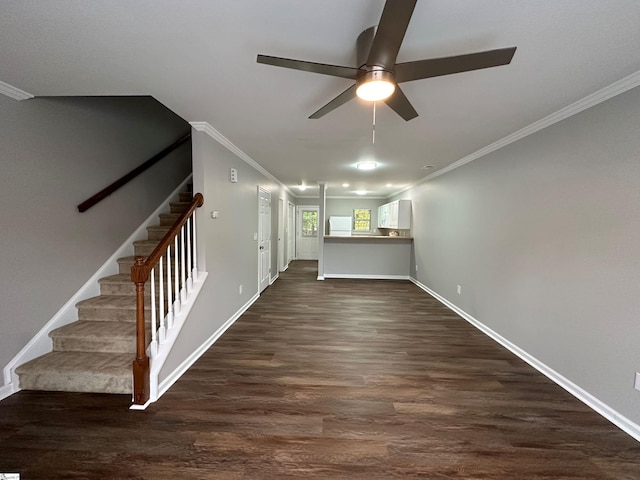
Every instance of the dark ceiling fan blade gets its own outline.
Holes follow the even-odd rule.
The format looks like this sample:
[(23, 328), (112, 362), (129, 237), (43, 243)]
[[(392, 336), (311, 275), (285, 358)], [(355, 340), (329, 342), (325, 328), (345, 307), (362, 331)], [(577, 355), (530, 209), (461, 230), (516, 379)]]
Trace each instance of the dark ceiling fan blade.
[(259, 63), (304, 71), (321, 74), (345, 78), (351, 79), (355, 79), (359, 71), (357, 68), (348, 67), (304, 61), (258, 54), (257, 61)]
[(391, 96), (384, 100), (386, 104), (396, 112), (400, 116), (406, 121), (408, 121), (418, 116), (418, 114), (405, 95), (397, 84), (395, 90)]
[(394, 80), (398, 83), (439, 76), (487, 68), (509, 64), (516, 50), (516, 47), (509, 47), (500, 49), (455, 56), (422, 60), (397, 64), (395, 68)]
[(389, 70), (393, 69), (401, 45), (414, 9), (417, 0), (387, 0), (384, 7), (367, 60), (367, 65), (376, 65), (384, 67)]
[(312, 119), (318, 119), (347, 102), (355, 97), (356, 85), (354, 84), (335, 98), (315, 112), (308, 118)]

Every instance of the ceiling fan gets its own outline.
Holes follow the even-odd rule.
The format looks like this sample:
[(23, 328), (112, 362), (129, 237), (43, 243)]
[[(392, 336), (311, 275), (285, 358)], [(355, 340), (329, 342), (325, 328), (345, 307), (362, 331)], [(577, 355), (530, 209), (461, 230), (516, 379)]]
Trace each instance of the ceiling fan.
[(356, 80), (353, 85), (311, 115), (310, 119), (318, 119), (357, 96), (366, 100), (375, 101), (382, 100), (407, 122), (419, 115), (397, 84), (404, 82), (509, 64), (517, 47), (504, 48), (448, 57), (421, 60), (403, 63), (396, 63), (396, 59), (414, 9), (418, 0), (387, 0), (377, 27), (370, 27), (360, 34), (356, 43), (358, 68), (349, 67), (276, 57), (258, 54), (256, 62), (264, 64)]

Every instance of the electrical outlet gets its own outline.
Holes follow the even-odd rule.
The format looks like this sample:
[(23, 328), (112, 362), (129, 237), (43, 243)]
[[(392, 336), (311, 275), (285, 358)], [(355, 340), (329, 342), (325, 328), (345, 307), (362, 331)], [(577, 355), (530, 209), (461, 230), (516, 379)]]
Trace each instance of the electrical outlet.
[(418, 266), (416, 263), (415, 268), (416, 273), (418, 270)]
[(634, 387), (635, 389), (640, 391), (640, 372), (636, 372), (635, 375)]
[(241, 283), (239, 286), (239, 294), (242, 294), (243, 290), (243, 286)]
[(461, 295), (461, 286), (459, 285), (457, 285), (457, 294), (460, 295)]

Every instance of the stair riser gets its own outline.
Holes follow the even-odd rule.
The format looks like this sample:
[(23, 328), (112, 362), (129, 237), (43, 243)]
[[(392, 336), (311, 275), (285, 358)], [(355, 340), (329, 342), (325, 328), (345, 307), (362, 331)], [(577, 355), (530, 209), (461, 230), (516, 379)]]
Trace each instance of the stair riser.
[[(124, 295), (132, 296), (136, 296), (136, 289), (135, 284), (131, 283), (132, 284), (101, 284), (100, 289), (101, 295), (112, 296), (126, 296)], [(150, 293), (150, 285), (145, 285), (145, 302), (150, 301), (151, 296)], [(156, 282), (155, 293), (156, 299), (159, 298), (159, 283)], [(166, 280), (164, 283), (164, 294), (166, 298), (168, 290)], [(175, 284), (172, 281), (171, 287), (173, 293)]]
[[(119, 272), (117, 273), (129, 275), (131, 274), (131, 268), (133, 265), (133, 263), (120, 263), (119, 266)], [(170, 262), (170, 264), (172, 271), (172, 276), (175, 269), (175, 268), (173, 260), (173, 255), (172, 258)], [(180, 273), (181, 271), (181, 263), (179, 260), (178, 267)], [(165, 258), (163, 265), (163, 269), (166, 269), (166, 260)]]
[(186, 210), (188, 205), (186, 205), (173, 203), (171, 204), (170, 205), (170, 213), (181, 213)]
[(136, 341), (135, 337), (122, 339), (110, 339), (108, 338), (94, 339), (67, 337), (54, 337), (52, 340), (54, 351), (98, 352), (109, 353), (132, 353), (132, 360), (135, 355), (136, 347)]
[(62, 391), (69, 392), (85, 392), (119, 394), (132, 394), (132, 375), (122, 376), (117, 376), (103, 375), (98, 372), (92, 374), (91, 383), (86, 382), (82, 376), (75, 376), (57, 372), (26, 373), (21, 373), (19, 377), (20, 389), (27, 390)]
[(193, 194), (190, 192), (180, 192), (179, 195), (179, 201), (182, 202), (191, 202), (193, 199)]
[(151, 227), (146, 230), (148, 231), (147, 232), (148, 240), (151, 240), (158, 241), (163, 239), (165, 235), (169, 230), (169, 228), (161, 228), (155, 227), (151, 228)]
[(156, 248), (152, 246), (148, 246), (144, 245), (144, 246), (137, 245), (135, 246), (134, 247), (134, 254), (135, 256), (139, 256), (148, 257), (152, 252)]
[(160, 214), (159, 217), (161, 226), (172, 226), (180, 216), (179, 214)]
[[(78, 320), (110, 321), (119, 322), (127, 322), (136, 323), (136, 314), (135, 310), (125, 309), (90, 308), (89, 308), (78, 308)], [(150, 318), (151, 313), (149, 308), (145, 308), (145, 318)], [(145, 301), (145, 306), (149, 305)]]

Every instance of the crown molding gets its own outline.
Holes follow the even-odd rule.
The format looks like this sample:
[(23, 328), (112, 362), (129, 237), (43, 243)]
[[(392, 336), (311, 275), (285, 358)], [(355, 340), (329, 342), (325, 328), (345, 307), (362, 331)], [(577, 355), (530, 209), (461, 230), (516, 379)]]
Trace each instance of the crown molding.
[(8, 84), (4, 82), (0, 81), (0, 94), (7, 96), (16, 100), (24, 100), (34, 98), (34, 95), (19, 89)]
[(192, 127), (197, 131), (204, 132), (253, 168), (280, 186), (291, 195), (297, 198), (296, 194), (292, 190), (264, 168), (243, 151), (224, 136), (207, 122), (189, 122)]
[(394, 194), (396, 195), (411, 189), (418, 185), (442, 175), (517, 141), (605, 101), (640, 85), (640, 71), (636, 72), (573, 103), (513, 133), (452, 163), (441, 169), (419, 180)]

